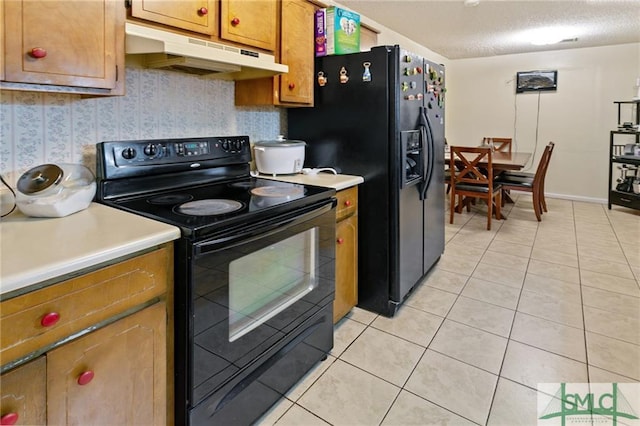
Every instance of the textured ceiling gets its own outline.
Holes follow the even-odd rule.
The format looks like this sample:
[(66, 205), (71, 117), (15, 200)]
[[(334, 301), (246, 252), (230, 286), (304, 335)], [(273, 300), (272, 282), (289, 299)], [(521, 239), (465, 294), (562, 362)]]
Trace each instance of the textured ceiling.
[[(481, 57), (561, 49), (590, 47), (640, 42), (640, 0), (591, 0), (587, 1), (561, 0), (550, 1), (536, 0), (525, 1), (483, 0), (475, 7), (465, 6), (463, 0), (434, 1), (430, 0), (339, 0), (340, 4), (359, 13), (376, 22), (399, 33), (449, 59)], [(567, 41), (554, 45), (536, 46), (523, 39), (524, 32), (553, 26), (573, 27), (576, 32), (577, 41)]]

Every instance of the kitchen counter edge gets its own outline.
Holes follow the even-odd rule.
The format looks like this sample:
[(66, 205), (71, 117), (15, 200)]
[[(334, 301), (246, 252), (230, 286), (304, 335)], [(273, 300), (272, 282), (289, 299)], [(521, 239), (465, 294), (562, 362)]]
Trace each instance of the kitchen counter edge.
[(17, 211), (0, 220), (0, 300), (7, 299), (66, 279), (82, 271), (136, 254), (179, 238), (180, 230), (176, 227), (94, 202), (86, 209), (63, 218), (40, 218), (28, 217)]
[(285, 182), (334, 188), (337, 191), (349, 188), (360, 184), (364, 182), (364, 178), (360, 176), (339, 174), (335, 175), (333, 173), (321, 172), (315, 175), (296, 174), (292, 175), (276, 175), (276, 176), (261, 174), (258, 177), (266, 179), (271, 179)]

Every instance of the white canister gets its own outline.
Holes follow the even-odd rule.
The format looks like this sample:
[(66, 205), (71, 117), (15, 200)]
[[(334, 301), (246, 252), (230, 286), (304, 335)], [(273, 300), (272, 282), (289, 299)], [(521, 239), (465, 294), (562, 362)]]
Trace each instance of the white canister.
[(96, 191), (95, 177), (89, 169), (79, 164), (44, 164), (31, 169), (24, 173), (19, 179), (17, 183), (16, 203), (19, 210), (27, 216), (40, 217), (63, 217), (87, 208), (92, 201)]
[(304, 164), (306, 142), (297, 140), (286, 140), (281, 134), (277, 140), (267, 141), (259, 141), (254, 144), (254, 158), (256, 163), (256, 167), (259, 173), (272, 175), (295, 174), (301, 172)]

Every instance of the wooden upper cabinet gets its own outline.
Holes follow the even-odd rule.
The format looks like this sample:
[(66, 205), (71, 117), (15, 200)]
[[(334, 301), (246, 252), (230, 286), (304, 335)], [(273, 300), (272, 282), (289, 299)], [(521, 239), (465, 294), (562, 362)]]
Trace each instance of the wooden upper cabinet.
[(313, 95), (314, 55), (313, 48), (314, 32), (313, 17), (315, 10), (313, 4), (303, 0), (283, 0), (281, 16), (281, 51), (280, 62), (289, 66), (289, 72), (280, 76), (280, 101), (313, 105)]
[(270, 51), (276, 51), (276, 31), (277, 27), (276, 22), (277, 0), (221, 0), (220, 5), (220, 39), (236, 42)]
[(217, 27), (217, 4), (216, 0), (133, 0), (131, 4), (131, 15), (134, 17), (151, 21), (199, 33), (211, 35), (215, 35)]
[(44, 84), (107, 89), (116, 89), (118, 76), (123, 79), (124, 67), (118, 71), (119, 59), (124, 64), (124, 50), (118, 43), (123, 43), (126, 11), (122, 0), (32, 0), (26, 1), (4, 0), (5, 80), (11, 82)]
[(314, 78), (314, 15), (316, 8), (312, 3), (305, 0), (281, 0), (280, 5), (279, 21), (280, 29), (276, 58), (278, 62), (287, 65), (289, 69), (288, 73), (271, 78), (236, 81), (235, 92), (235, 104), (241, 106), (268, 105), (291, 106), (313, 106)]

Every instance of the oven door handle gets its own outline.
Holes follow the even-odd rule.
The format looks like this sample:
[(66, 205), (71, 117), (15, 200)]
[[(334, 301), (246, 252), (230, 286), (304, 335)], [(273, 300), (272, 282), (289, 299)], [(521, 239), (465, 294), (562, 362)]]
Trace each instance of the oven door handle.
[(274, 234), (291, 227), (306, 222), (324, 214), (334, 209), (337, 204), (337, 199), (333, 198), (326, 201), (318, 208), (318, 204), (288, 213), (277, 218), (264, 221), (253, 224), (237, 233), (227, 233), (223, 236), (217, 237), (194, 244), (195, 255), (204, 254), (222, 248), (227, 249), (261, 239)]

